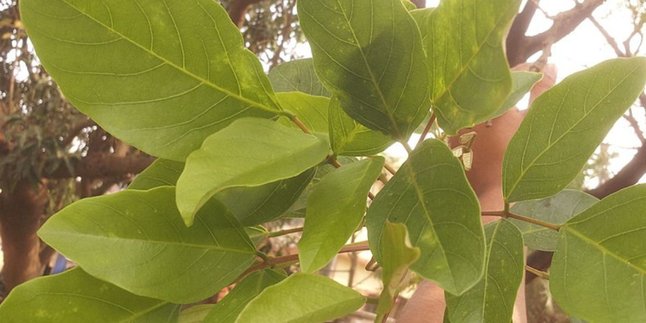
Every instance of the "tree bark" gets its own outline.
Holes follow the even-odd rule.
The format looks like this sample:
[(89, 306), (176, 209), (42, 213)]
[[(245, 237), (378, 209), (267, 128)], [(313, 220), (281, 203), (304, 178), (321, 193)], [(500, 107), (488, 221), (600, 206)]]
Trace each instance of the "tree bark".
[(41, 243), (36, 233), (40, 226), (44, 213), (47, 200), (47, 190), (43, 184), (33, 185), (23, 180), (17, 184), (13, 191), (5, 191), (0, 194), (0, 236), (2, 240), (4, 263), (2, 274), (7, 293), (16, 286), (23, 282), (41, 275), (43, 271), (45, 264), (41, 262), (39, 255), (41, 247)]

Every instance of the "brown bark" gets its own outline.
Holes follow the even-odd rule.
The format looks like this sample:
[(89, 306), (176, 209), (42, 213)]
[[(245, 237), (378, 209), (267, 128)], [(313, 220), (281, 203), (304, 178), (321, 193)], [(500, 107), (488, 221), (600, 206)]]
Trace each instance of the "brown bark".
[(116, 156), (112, 154), (101, 154), (97, 153), (88, 156), (74, 163), (73, 164), (73, 173), (64, 165), (60, 167), (50, 175), (45, 176), (49, 178), (68, 178), (77, 176), (87, 178), (108, 178), (121, 177), (128, 174), (135, 174), (140, 172), (153, 162), (154, 158), (147, 155), (139, 154), (132, 154), (124, 157)]
[(232, 0), (228, 9), (228, 12), (231, 19), (238, 27), (242, 26), (244, 22), (244, 17), (245, 13), (249, 6), (260, 2), (262, 0)]
[(646, 145), (642, 145), (629, 163), (625, 166), (613, 177), (609, 180), (603, 183), (596, 188), (588, 191), (588, 193), (598, 198), (603, 198), (621, 189), (637, 183), (646, 172)]
[(41, 243), (36, 233), (41, 223), (47, 201), (47, 191), (44, 185), (40, 184), (34, 185), (23, 181), (18, 183), (13, 191), (4, 191), (0, 196), (0, 233), (2, 241), (4, 264), (2, 271), (6, 293), (19, 284), (42, 274), (45, 265), (39, 257)]

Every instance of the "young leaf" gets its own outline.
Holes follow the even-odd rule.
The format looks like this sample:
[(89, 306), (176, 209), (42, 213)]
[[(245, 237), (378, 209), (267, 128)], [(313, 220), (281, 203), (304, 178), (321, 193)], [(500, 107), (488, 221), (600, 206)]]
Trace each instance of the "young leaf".
[(485, 273), (481, 280), (473, 287), (460, 296), (456, 296), (449, 293), (445, 293), (448, 314), (452, 322), (511, 322), (517, 292), (524, 274), (524, 260), (522, 235), (514, 225), (504, 219), (485, 225), (485, 232), (487, 239)]
[(71, 102), (113, 135), (155, 156), (180, 161), (200, 145), (205, 138), (241, 116), (272, 117), (281, 110), (260, 64), (254, 54), (244, 48), (242, 37), (222, 6), (212, 0), (196, 0), (190, 5), (180, 1), (136, 1), (120, 0), (107, 2), (100, 0), (26, 0), (20, 2), (22, 18), (41, 61)]
[(471, 126), (488, 118), (500, 107), (507, 97), (511, 89), (511, 78), (503, 47), (503, 41), (509, 25), (518, 11), (520, 0), (444, 0), (432, 13), (430, 17), (425, 14), (417, 14), (418, 21), (422, 22), (420, 28), (425, 35), (424, 44), (428, 57), (428, 66), (431, 83), (431, 94), (439, 124), (448, 134), (454, 134), (463, 127)]
[(200, 149), (192, 153), (187, 159), (185, 168), (177, 183), (177, 206), (186, 224), (191, 225), (196, 212), (215, 194), (231, 187), (253, 187), (296, 176), (323, 161), (328, 154), (328, 145), (325, 141), (296, 129), (286, 127), (270, 120), (250, 118), (244, 118), (236, 121), (225, 129), (208, 137)]
[(82, 271), (79, 267), (60, 274), (37, 278), (16, 287), (3, 302), (0, 306), (0, 316), (3, 322), (10, 323), (17, 323), (28, 322), (32, 323), (69, 322), (176, 322), (180, 306), (156, 299), (134, 295), (116, 286), (93, 277)]
[(507, 202), (535, 199), (550, 196), (560, 191), (575, 178), (587, 160), (612, 126), (643, 90), (646, 82), (646, 57), (638, 57), (628, 59), (620, 58), (606, 61), (586, 70), (573, 74), (539, 97), (533, 104), (517, 132), (512, 139), (506, 152), (503, 164), (503, 194)]
[(404, 139), (408, 137), (427, 114), (430, 104), (427, 72), (419, 29), (406, 9), (399, 0), (348, 1), (324, 0), (305, 0), (297, 2), (300, 21), (311, 46), (315, 69), (322, 82), (333, 95), (338, 97), (344, 110), (353, 118), (369, 128), (389, 134), (396, 139)]
[(555, 299), (562, 308), (570, 314), (586, 320), (598, 322), (646, 322), (646, 305), (644, 296), (646, 288), (646, 255), (644, 251), (644, 232), (646, 228), (646, 185), (642, 184), (624, 189), (607, 197), (567, 222), (560, 230), (560, 240), (554, 256), (550, 273), (550, 289)]
[(230, 283), (255, 260), (255, 248), (242, 228), (221, 204), (216, 201), (210, 201), (197, 216), (196, 226), (186, 228), (175, 206), (175, 191), (173, 187), (161, 187), (147, 191), (128, 190), (113, 194), (81, 200), (65, 208), (48, 220), (38, 232), (44, 241), (74, 261), (90, 274), (139, 295), (157, 298), (177, 303), (189, 303), (198, 301), (210, 296)]
[(316, 172), (315, 168), (305, 171), (297, 176), (290, 178), (281, 180), (255, 187), (235, 187), (227, 189), (218, 193), (213, 197), (225, 205), (230, 212), (235, 216), (242, 225), (249, 226), (265, 223), (283, 215), (297, 200), (313, 178)]
[(334, 319), (352, 313), (364, 304), (365, 299), (361, 294), (326, 277), (310, 274), (296, 273), (281, 282), (266, 288), (244, 308), (235, 323), (253, 323), (258, 322), (258, 318), (262, 318), (262, 322), (269, 323), (279, 323), (286, 322), (299, 323), (322, 322)]
[(254, 273), (247, 277), (236, 286), (222, 301), (218, 302), (204, 320), (205, 323), (233, 323), (246, 305), (266, 288), (283, 280), (286, 276), (282, 273), (269, 269)]
[(326, 175), (314, 188), (309, 197), (304, 229), (302, 237), (298, 244), (300, 265), (303, 272), (314, 272), (325, 266), (337, 253), (348, 240), (360, 224), (366, 209), (366, 201), (368, 193), (375, 180), (379, 175), (384, 164), (384, 159), (380, 157), (365, 159), (342, 167)]
[[(576, 190), (563, 190), (555, 195), (544, 199), (518, 202), (511, 207), (511, 212), (517, 214), (537, 219), (542, 221), (559, 225), (564, 223), (577, 214), (597, 203), (598, 199), (586, 193)], [(522, 232), (525, 245), (534, 250), (554, 251), (558, 243), (559, 233), (553, 230), (526, 222), (513, 219), (508, 219)]]
[(205, 318), (215, 305), (216, 304), (200, 304), (198, 305), (194, 305), (185, 310), (181, 311), (179, 316), (178, 323), (203, 323), (205, 320)]
[(477, 197), (469, 185), (460, 162), (443, 142), (431, 138), (417, 147), (400, 169), (376, 197), (368, 210), (366, 222), (371, 250), (379, 263), (383, 260), (382, 250), (383, 230), (386, 220), (393, 222), (406, 224), (413, 245), (421, 250), (420, 259), (410, 267), (424, 277), (436, 281), (442, 288), (458, 296), (475, 284), (482, 276), (484, 264), (485, 244)]
[(391, 310), (397, 296), (401, 290), (405, 286), (401, 286), (408, 274), (408, 268), (420, 257), (420, 249), (411, 246), (406, 226), (400, 223), (393, 223), (386, 221), (384, 232), (383, 240), (381, 244), (383, 260), (380, 264), (382, 268), (382, 278), (384, 287), (381, 293), (377, 309), (377, 318), (374, 322), (382, 322)]
[[(291, 112), (298, 117), (306, 126), (311, 131), (326, 134), (328, 133), (328, 107), (330, 99), (325, 97), (309, 95), (301, 92), (284, 92), (282, 93), (277, 93), (277, 97), (284, 109)], [(280, 119), (283, 124), (293, 127), (296, 127), (293, 122), (286, 118)]]
[(542, 78), (542, 74), (538, 73), (521, 71), (512, 71), (511, 76), (512, 84), (511, 91), (504, 102), (494, 114), (487, 118), (491, 119), (495, 118), (503, 114), (513, 107), (529, 92), (536, 82), (537, 82)]
[(135, 178), (128, 187), (128, 189), (141, 190), (146, 190), (162, 186), (175, 186), (178, 179), (184, 167), (184, 163), (180, 162), (162, 159), (157, 159), (152, 164), (139, 174)]
[(388, 136), (380, 132), (367, 128), (348, 116), (341, 106), (339, 101), (335, 96), (330, 100), (329, 111), (329, 135), (332, 149), (336, 155), (355, 156), (365, 156), (377, 154), (383, 151), (392, 144), (393, 140)]
[(268, 76), (273, 88), (277, 92), (283, 92), (300, 91), (312, 95), (330, 97), (329, 93), (322, 85), (315, 72), (313, 63), (311, 58), (307, 58), (286, 62), (272, 68), (269, 72)]

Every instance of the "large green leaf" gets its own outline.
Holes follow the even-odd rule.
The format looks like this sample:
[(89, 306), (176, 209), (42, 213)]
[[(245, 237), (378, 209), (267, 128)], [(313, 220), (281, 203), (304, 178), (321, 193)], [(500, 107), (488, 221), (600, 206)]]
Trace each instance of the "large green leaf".
[(424, 44), (428, 57), (428, 66), (431, 83), (431, 95), (439, 124), (448, 134), (454, 134), (460, 129), (490, 118), (506, 99), (511, 89), (511, 78), (503, 47), (503, 41), (510, 23), (518, 11), (520, 0), (445, 0), (429, 15), (422, 13), (416, 14), (424, 37)]
[(196, 226), (188, 228), (184, 225), (175, 206), (175, 190), (171, 187), (161, 187), (147, 191), (125, 191), (109, 195), (81, 200), (65, 208), (47, 221), (39, 231), (39, 236), (47, 243), (74, 261), (90, 274), (139, 295), (157, 298), (179, 303), (188, 303), (201, 300), (213, 294), (230, 283), (255, 260), (255, 248), (241, 227), (222, 205), (215, 201), (209, 202), (197, 216)]
[(485, 244), (478, 200), (467, 180), (461, 163), (444, 143), (438, 140), (432, 139), (424, 142), (416, 148), (399, 170), (376, 197), (368, 210), (366, 223), (371, 249), (377, 260), (381, 262), (383, 258), (381, 245), (383, 238), (383, 230), (386, 220), (393, 222), (406, 224), (413, 245), (421, 250), (421, 257), (411, 268), (426, 278), (436, 281), (441, 287), (453, 294), (459, 295), (476, 283), (482, 275), (484, 264)]
[(77, 267), (64, 273), (52, 276), (38, 278), (20, 285), (12, 291), (0, 306), (0, 320), (5, 323), (95, 322), (176, 322), (180, 306), (159, 300), (135, 295), (113, 285), (90, 276)]
[(332, 149), (336, 155), (357, 156), (362, 156), (373, 155), (381, 152), (391, 145), (393, 141), (390, 137), (378, 131), (372, 130), (362, 125), (353, 119), (343, 110), (338, 99), (334, 97), (330, 100), (329, 111), (329, 135)]
[(380, 264), (382, 268), (382, 278), (384, 287), (381, 293), (377, 309), (377, 317), (375, 322), (384, 322), (382, 318), (386, 317), (393, 307), (396, 298), (402, 288), (407, 287), (406, 278), (409, 273), (408, 268), (420, 257), (420, 252), (419, 248), (412, 247), (408, 236), (408, 232), (405, 225), (400, 223), (392, 223), (387, 221), (384, 228), (383, 240), (381, 244), (381, 248), (382, 260)]
[(200, 304), (192, 306), (187, 309), (181, 311), (179, 316), (178, 323), (203, 323), (205, 318), (215, 305), (213, 304)]
[(323, 161), (328, 154), (328, 143), (314, 136), (304, 133), (297, 129), (290, 128), (269, 120), (250, 118), (245, 118), (236, 121), (223, 130), (208, 137), (200, 149), (192, 153), (187, 159), (185, 168), (177, 183), (177, 206), (186, 224), (191, 225), (196, 212), (215, 194), (231, 187), (253, 187), (296, 176)]
[(274, 270), (263, 270), (252, 274), (236, 285), (236, 286), (224, 299), (217, 303), (211, 312), (207, 316), (204, 321), (206, 323), (234, 323), (240, 313), (248, 303), (266, 288), (283, 280), (287, 276)]
[(307, 58), (286, 62), (272, 68), (268, 75), (270, 81), (273, 87), (276, 92), (285, 92), (298, 91), (317, 96), (330, 96), (328, 91), (325, 89), (316, 75), (313, 63), (311, 58)]
[(361, 294), (326, 277), (310, 274), (296, 273), (281, 282), (266, 288), (244, 308), (235, 322), (240, 323), (257, 323), (260, 317), (263, 323), (281, 323), (285, 322), (296, 323), (301, 322), (305, 323), (322, 322), (340, 317), (353, 312), (364, 304), (365, 299)]
[(372, 185), (381, 172), (384, 162), (382, 156), (370, 159), (365, 159), (342, 167), (326, 175), (314, 188), (308, 199), (307, 210), (303, 234), (298, 244), (300, 265), (303, 272), (314, 272), (325, 266), (338, 252), (359, 226), (362, 221), (366, 208), (367, 195)]
[(20, 2), (22, 17), (41, 61), (73, 104), (114, 135), (153, 155), (174, 160), (182, 160), (209, 135), (242, 116), (273, 116), (281, 110), (274, 96), (269, 83), (256, 56), (244, 48), (241, 34), (220, 4), (211, 0), (196, 0), (188, 4), (182, 1), (151, 0), (147, 1), (113, 0), (26, 0)]
[(452, 322), (511, 322), (517, 292), (524, 274), (524, 259), (522, 235), (514, 225), (504, 219), (485, 225), (487, 241), (485, 273), (481, 280), (472, 288), (460, 296), (455, 296), (445, 292), (448, 315)]
[[(299, 92), (284, 92), (282, 93), (277, 93), (277, 97), (284, 109), (289, 111), (296, 115), (310, 131), (328, 134), (328, 106), (331, 99), (320, 96), (314, 96)], [(295, 127), (294, 123), (287, 118), (282, 118), (281, 121), (286, 125)]]
[(534, 102), (519, 129), (512, 139), (506, 152), (503, 164), (503, 194), (507, 202), (541, 198), (552, 195), (561, 190), (576, 177), (585, 163), (615, 122), (634, 101), (643, 90), (646, 82), (646, 56), (627, 59), (613, 59), (572, 75), (542, 95)]
[(128, 187), (129, 189), (142, 190), (146, 190), (162, 186), (175, 186), (176, 183), (184, 167), (184, 163), (180, 162), (162, 159), (157, 159), (152, 164), (139, 174), (135, 178)]
[[(516, 203), (511, 207), (511, 212), (557, 225), (563, 224), (571, 218), (596, 203), (598, 199), (581, 191), (580, 190), (564, 190), (553, 196), (544, 199), (524, 201)], [(554, 251), (558, 245), (559, 233), (553, 230), (523, 221), (510, 219), (522, 232), (525, 245), (532, 249), (548, 251)]]
[(645, 250), (646, 212), (646, 185), (642, 184), (622, 190), (605, 198), (585, 211), (568, 221), (561, 229), (561, 234), (550, 272), (550, 290), (560, 306), (570, 314), (592, 322), (646, 322), (646, 254)]
[(313, 178), (316, 172), (315, 168), (305, 171), (297, 176), (290, 178), (281, 180), (255, 187), (235, 187), (227, 189), (216, 194), (214, 198), (224, 204), (230, 211), (243, 225), (248, 226), (265, 223), (283, 215), (298, 199)]
[(406, 9), (399, 0), (344, 1), (330, 0), (303, 0), (298, 2), (298, 7), (300, 22), (312, 48), (314, 67), (322, 82), (334, 96), (338, 97), (344, 110), (353, 118), (369, 128), (381, 131), (392, 136), (396, 139), (404, 139), (408, 137), (427, 114), (430, 104), (428, 78), (419, 29)]

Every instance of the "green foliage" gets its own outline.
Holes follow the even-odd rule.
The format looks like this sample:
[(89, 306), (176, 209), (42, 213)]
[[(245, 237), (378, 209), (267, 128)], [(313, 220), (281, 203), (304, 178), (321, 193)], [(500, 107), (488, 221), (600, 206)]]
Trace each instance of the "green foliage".
[[(315, 57), (278, 66), (265, 76), (257, 59), (243, 47), (242, 37), (221, 6), (210, 0), (196, 0), (190, 6), (180, 1), (21, 0), (23, 19), (40, 57), (72, 102), (114, 135), (159, 158), (121, 193), (78, 201), (53, 216), (38, 233), (43, 240), (77, 263), (80, 269), (17, 286), (0, 307), (0, 317), (8, 322), (47, 321), (320, 322), (348, 315), (363, 305), (366, 299), (356, 291), (314, 273), (335, 255), (356, 229), (366, 225), (369, 239), (344, 248), (371, 250), (383, 269), (384, 290), (378, 305), (378, 319), (384, 319), (412, 272), (434, 281), (447, 291), (447, 320), (508, 322), (523, 268), (521, 244), (556, 251), (550, 280), (556, 301), (571, 313), (588, 320), (644, 321), (643, 284), (645, 271), (643, 238), (646, 186), (631, 187), (598, 202), (576, 191), (559, 192), (575, 177), (609, 128), (641, 91), (646, 81), (646, 58), (612, 60), (570, 77), (537, 99), (511, 143), (504, 164), (503, 179), (505, 202), (521, 202), (498, 213), (517, 220), (494, 222), (483, 230), (479, 203), (461, 163), (442, 140), (430, 139), (409, 150), (408, 159), (389, 180), (380, 174), (385, 158), (374, 156), (395, 140), (406, 142), (432, 108), (442, 132), (450, 134), (501, 113), (532, 87), (538, 75), (509, 71), (501, 42), (520, 1), (444, 0), (436, 10), (407, 10), (408, 3), (397, 0), (346, 1), (298, 0), (300, 17)], [(273, 257), (256, 250), (265, 240), (284, 232), (268, 232), (263, 225), (278, 217), (307, 214), (297, 256)], [(233, 291), (216, 305), (193, 307), (179, 313), (179, 305), (198, 302), (233, 284)], [(300, 261), (300, 272), (284, 277), (279, 268)], [(377, 177), (386, 184), (370, 204), (372, 185)], [(549, 232), (535, 224), (560, 231)]]

